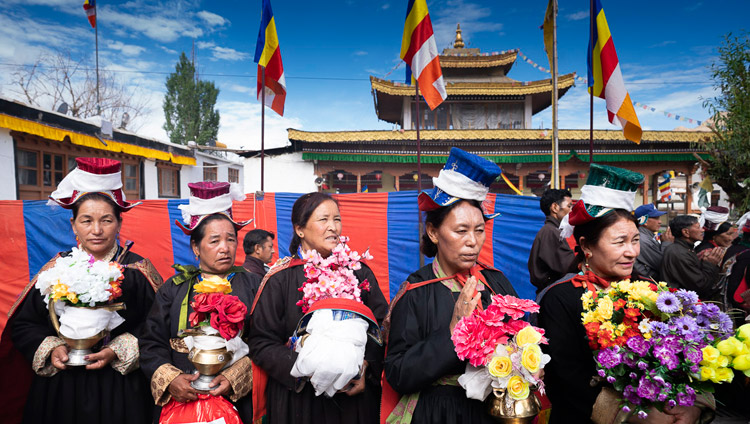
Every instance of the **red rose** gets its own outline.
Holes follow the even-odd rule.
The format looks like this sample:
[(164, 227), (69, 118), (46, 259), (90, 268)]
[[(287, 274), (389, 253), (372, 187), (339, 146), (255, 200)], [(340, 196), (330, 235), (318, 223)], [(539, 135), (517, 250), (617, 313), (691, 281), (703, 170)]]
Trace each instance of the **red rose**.
[(239, 331), (238, 325), (233, 323), (225, 322), (221, 322), (218, 327), (218, 330), (220, 334), (224, 339), (228, 340), (232, 339), (238, 335)]
[(199, 312), (212, 312), (216, 310), (219, 303), (221, 303), (222, 297), (225, 296), (221, 293), (200, 293), (195, 296), (194, 301), (192, 305), (193, 309)]
[(216, 309), (219, 315), (221, 322), (228, 322), (235, 323), (244, 321), (247, 312), (247, 308), (245, 304), (241, 302), (239, 298), (235, 296), (224, 295), (221, 304), (218, 304)]
[(189, 316), (189, 322), (192, 328), (193, 327), (197, 327), (200, 322), (204, 321), (206, 317), (205, 313), (199, 312), (192, 312)]

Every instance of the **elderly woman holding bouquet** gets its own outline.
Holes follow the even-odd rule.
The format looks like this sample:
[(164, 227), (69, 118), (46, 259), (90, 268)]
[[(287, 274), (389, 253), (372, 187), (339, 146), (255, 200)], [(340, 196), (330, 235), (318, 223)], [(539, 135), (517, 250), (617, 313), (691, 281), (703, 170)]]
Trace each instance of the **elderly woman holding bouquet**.
[[(138, 204), (126, 202), (122, 188), (121, 163), (115, 160), (100, 158), (76, 158), (78, 167), (69, 173), (50, 196), (50, 205), (59, 205), (72, 211), (71, 223), (78, 245), (70, 251), (58, 254), (45, 265), (25, 289), (11, 309), (9, 321), (2, 339), (3, 351), (11, 353), (3, 358), (3, 422), (20, 422), (24, 401), (23, 423), (127, 423), (147, 421), (151, 416), (147, 383), (138, 369), (138, 341), (145, 315), (153, 302), (155, 290), (161, 285), (162, 279), (148, 260), (130, 251), (131, 244), (119, 246), (118, 235), (122, 225), (122, 214)], [(76, 339), (108, 331), (108, 335), (94, 346), (91, 354), (73, 359), (71, 349), (61, 337)], [(62, 325), (59, 334), (50, 319), (51, 301)], [(114, 303), (124, 303), (125, 309), (114, 311), (89, 308)], [(16, 362), (18, 350), (28, 362)], [(8, 351), (9, 344), (10, 335), (14, 346)]]
[[(241, 338), (248, 309), (260, 283), (260, 277), (234, 265), (237, 246), (237, 231), (252, 221), (236, 222), (232, 216), (232, 201), (244, 199), (229, 183), (215, 182), (188, 183), (191, 193), (189, 204), (180, 206), (185, 224), (175, 222), (190, 238), (190, 246), (200, 266), (174, 265), (178, 273), (169, 279), (158, 292), (152, 308), (146, 320), (144, 334), (140, 340), (142, 369), (151, 382), (151, 392), (157, 408), (191, 403), (206, 395), (227, 397), (234, 404), (243, 422), (252, 422), (252, 405), (248, 394), (251, 388), (250, 360), (247, 356), (247, 347)], [(227, 348), (234, 346), (231, 365), (227, 366), (211, 381), (209, 390), (199, 390), (190, 385), (199, 377), (193, 364), (188, 358), (190, 339), (182, 338), (191, 331), (220, 337), (226, 341)]]
[[(581, 273), (568, 275), (539, 294), (540, 311), (538, 321), (549, 341), (547, 352), (552, 359), (545, 371), (545, 381), (548, 395), (552, 404), (550, 423), (614, 422), (693, 423), (699, 422), (702, 410), (693, 405), (694, 394), (686, 393), (680, 404), (665, 402), (664, 413), (653, 408), (633, 416), (637, 405), (649, 405), (648, 400), (667, 400), (671, 388), (661, 377), (643, 377), (640, 384), (625, 390), (625, 397), (638, 403), (621, 405), (623, 393), (616, 393), (611, 387), (618, 387), (617, 379), (597, 367), (594, 350), (603, 349), (614, 357), (598, 356), (599, 364), (606, 369), (619, 363), (621, 349), (615, 346), (632, 338), (632, 346), (644, 356), (648, 352), (641, 330), (650, 337), (657, 337), (657, 333), (650, 332), (647, 319), (635, 305), (654, 304), (659, 286), (649, 281), (635, 283), (639, 278), (633, 274), (633, 266), (640, 249), (638, 227), (632, 212), (635, 192), (644, 179), (641, 174), (614, 167), (592, 164), (586, 185), (582, 189), (581, 198), (561, 225), (562, 237), (568, 237), (572, 231), (578, 244), (576, 249), (581, 267)], [(606, 297), (598, 301), (597, 293), (620, 293), (622, 289), (634, 295), (630, 300)], [(623, 318), (621, 326), (607, 322), (614, 316)], [(676, 358), (669, 366), (678, 376), (680, 371)], [(700, 350), (693, 350), (692, 360), (700, 362)], [(596, 310), (585, 315), (584, 304)], [(643, 372), (648, 363), (644, 362), (640, 366), (638, 373)], [(636, 376), (637, 372), (630, 372), (628, 378)], [(661, 387), (652, 394), (654, 387)], [(585, 328), (582, 315), (587, 323)]]
[[(293, 255), (278, 262), (266, 276), (253, 306), (249, 338), (250, 354), (253, 360), (253, 396), (256, 421), (265, 416), (269, 423), (377, 423), (383, 350), (374, 339), (369, 339), (365, 332), (374, 327), (376, 332), (387, 311), (387, 303), (370, 268), (359, 261), (369, 255), (350, 251), (342, 234), (342, 221), (337, 202), (325, 193), (307, 193), (294, 202), (291, 219), (294, 233), (289, 248)], [(347, 332), (329, 332), (328, 343), (321, 343), (321, 330), (346, 326)], [(348, 367), (335, 371), (345, 353)], [(320, 358), (320, 352), (327, 352), (328, 358)], [(331, 350), (326, 344), (342, 347)]]
[(392, 302), (386, 329), (389, 333), (384, 376), (392, 389), (384, 387), (384, 399), (381, 419), (399, 423), (489, 423), (493, 420), (486, 412), (483, 402), (467, 398), (467, 392), (457, 383), (458, 376), (466, 370), (467, 361), (459, 359), (452, 337), (454, 329), (462, 318), (470, 316), (474, 310), (489, 307), (493, 295), (515, 295), (514, 289), (503, 273), (477, 261), (485, 239), (485, 224), (499, 214), (485, 214), (482, 205), (490, 186), (502, 172), (496, 164), (453, 147), (444, 169), (434, 181), (435, 189), (419, 194), (419, 209), (426, 212), (425, 227), (421, 249), (426, 256), (434, 258), (433, 262), (410, 275)]

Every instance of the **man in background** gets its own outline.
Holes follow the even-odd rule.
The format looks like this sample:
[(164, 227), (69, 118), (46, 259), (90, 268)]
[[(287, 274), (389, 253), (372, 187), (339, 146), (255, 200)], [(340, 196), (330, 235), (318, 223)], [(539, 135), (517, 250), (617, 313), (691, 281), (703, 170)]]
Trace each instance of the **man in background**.
[(243, 267), (248, 271), (264, 277), (270, 267), (267, 264), (271, 262), (274, 251), (273, 246), (274, 234), (262, 229), (254, 229), (246, 234), (243, 241), (243, 249), (246, 255)]
[(571, 210), (572, 203), (571, 194), (568, 190), (560, 189), (548, 189), (543, 194), (540, 200), (540, 207), (546, 218), (543, 226), (539, 231), (536, 236), (531, 249), (528, 264), (531, 283), (537, 287), (537, 293), (569, 273), (577, 271), (575, 258), (575, 254), (566, 240), (560, 240), (560, 222)]
[(658, 211), (654, 205), (650, 203), (638, 207), (635, 211), (635, 216), (638, 220), (639, 224), (640, 242), (640, 253), (636, 260), (634, 268), (637, 274), (642, 277), (649, 277), (660, 282), (661, 275), (660, 271), (663, 254), (666, 247), (675, 240), (668, 228), (658, 241), (656, 237), (661, 225), (660, 217), (667, 212)]

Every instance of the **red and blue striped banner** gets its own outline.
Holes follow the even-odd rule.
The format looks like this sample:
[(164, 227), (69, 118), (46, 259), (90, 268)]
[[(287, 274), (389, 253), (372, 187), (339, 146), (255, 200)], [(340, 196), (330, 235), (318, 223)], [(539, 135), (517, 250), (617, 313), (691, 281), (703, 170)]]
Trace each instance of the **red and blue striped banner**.
[[(353, 249), (362, 252), (369, 248), (374, 258), (369, 263), (387, 299), (392, 298), (408, 275), (419, 268), (419, 230), (416, 191), (382, 193), (360, 193), (335, 195), (340, 204), (344, 234), (351, 238), (350, 244)], [(75, 239), (70, 226), (71, 211), (60, 208), (47, 206), (45, 201), (0, 201), (0, 254), (0, 276), (0, 330), (4, 327), (8, 310), (30, 278), (54, 255), (75, 245)], [(539, 208), (539, 198), (491, 193), (484, 204), (487, 211), (503, 213), (486, 228), (487, 237), (479, 259), (503, 271), (523, 298), (535, 298), (535, 289), (529, 282), (527, 259), (534, 237), (543, 224), (544, 218)], [(120, 241), (134, 240), (133, 251), (150, 259), (165, 279), (173, 275), (172, 263), (197, 264), (189, 245), (189, 239), (173, 222), (182, 217), (178, 205), (187, 203), (187, 199), (174, 200), (145, 200), (143, 204), (124, 214)], [(300, 193), (266, 193), (262, 199), (249, 198), (234, 204), (234, 217), (240, 220), (254, 218), (254, 222), (239, 233), (239, 241), (253, 228), (261, 228), (276, 234), (276, 251), (274, 259), (289, 255), (288, 247), (292, 236), (291, 215), (292, 206)], [(235, 263), (242, 265), (245, 255), (240, 246)]]

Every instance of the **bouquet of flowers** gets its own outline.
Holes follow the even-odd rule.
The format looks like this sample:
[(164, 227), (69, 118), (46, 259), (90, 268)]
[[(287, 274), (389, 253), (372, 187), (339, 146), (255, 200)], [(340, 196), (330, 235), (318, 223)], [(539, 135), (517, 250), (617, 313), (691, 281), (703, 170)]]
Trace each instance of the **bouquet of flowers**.
[(323, 258), (315, 249), (302, 253), (302, 258), (305, 262), (304, 269), (306, 281), (298, 290), (304, 293), (303, 298), (297, 303), (305, 314), (312, 304), (319, 300), (329, 298), (337, 298), (352, 299), (361, 303), (361, 292), (371, 290), (367, 278), (360, 283), (354, 274), (354, 271), (361, 269), (361, 259), (371, 260), (373, 258), (367, 250), (363, 255), (351, 250), (347, 244), (349, 238), (341, 235), (340, 242), (333, 250), (329, 257)]
[(54, 266), (39, 274), (35, 286), (44, 297), (45, 303), (49, 304), (50, 298), (55, 304), (55, 311), (60, 318), (60, 332), (63, 336), (73, 339), (84, 339), (94, 336), (104, 330), (112, 330), (125, 320), (114, 311), (94, 308), (109, 304), (122, 295), (121, 283), (123, 276), (121, 265), (115, 262), (98, 261), (84, 250), (74, 247), (69, 255), (57, 259)]
[(703, 348), (703, 359), (700, 370), (700, 379), (703, 381), (709, 380), (715, 382), (731, 382), (734, 374), (726, 368), (728, 367), (743, 372), (745, 376), (750, 377), (750, 324), (744, 324), (737, 329), (734, 335), (722, 340), (715, 342), (710, 346)]
[(469, 361), (465, 373), (459, 379), (459, 383), (467, 390), (467, 397), (482, 400), (486, 399), (493, 388), (503, 390), (514, 400), (525, 400), (537, 386), (543, 392), (543, 383), (537, 375), (550, 360), (549, 355), (543, 354), (539, 345), (547, 342), (543, 335), (545, 330), (532, 326), (522, 319), (526, 313), (534, 313), (539, 311), (539, 305), (532, 301), (505, 295), (495, 295), (486, 310), (476, 308), (472, 314), (460, 320), (453, 331), (452, 338), (458, 358)]
[(626, 412), (632, 411), (644, 419), (650, 406), (662, 410), (667, 406), (692, 406), (699, 394), (713, 391), (709, 380), (716, 383), (730, 380), (731, 370), (720, 371), (709, 378), (700, 378), (704, 374), (701, 368), (710, 358), (712, 344), (721, 342), (732, 334), (732, 320), (714, 304), (700, 302), (696, 293), (691, 291), (668, 289), (665, 283), (656, 284), (644, 281), (626, 281), (614, 282), (609, 290), (593, 293), (589, 291), (582, 296), (583, 310), (582, 319), (591, 347), (595, 352), (598, 376), (607, 380), (623, 397), (622, 409)]

